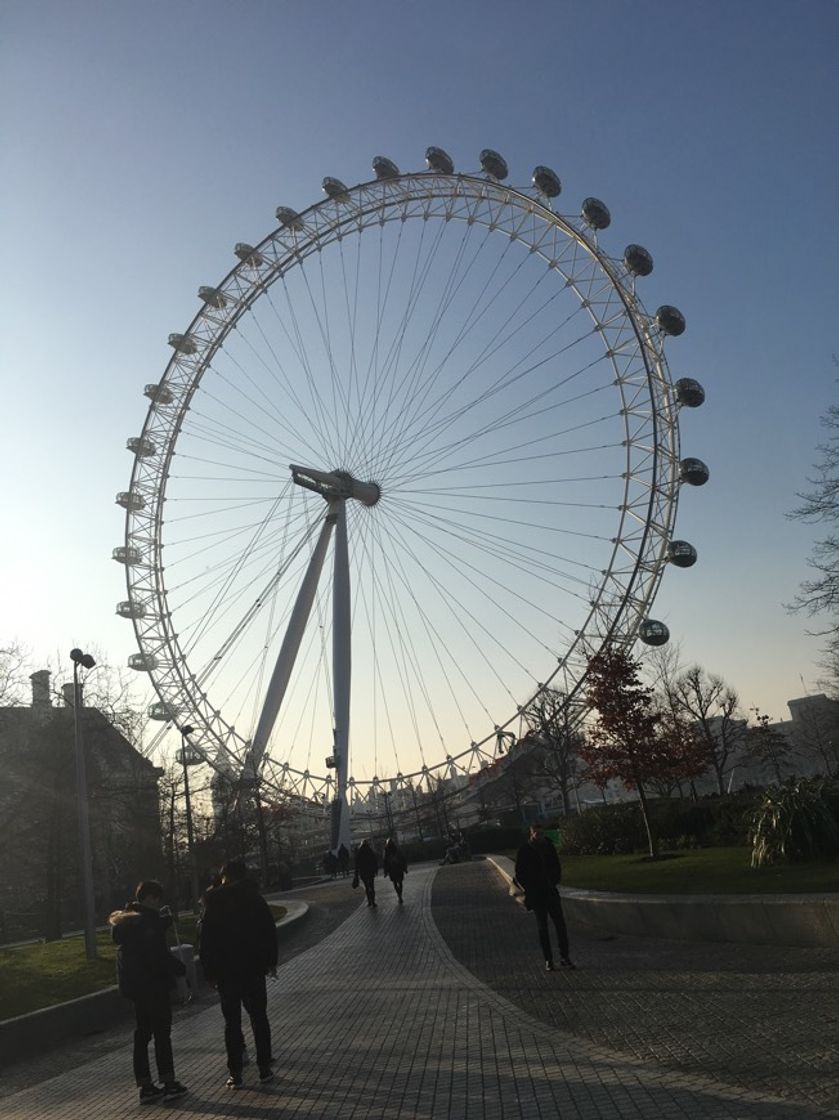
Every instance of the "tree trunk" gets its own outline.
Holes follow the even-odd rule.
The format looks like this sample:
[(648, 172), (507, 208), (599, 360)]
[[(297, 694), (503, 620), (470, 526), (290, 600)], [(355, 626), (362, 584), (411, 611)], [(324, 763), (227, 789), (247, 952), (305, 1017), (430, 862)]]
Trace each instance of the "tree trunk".
[(648, 840), (650, 858), (654, 860), (658, 858), (658, 850), (657, 839), (654, 835), (652, 830), (645, 790), (642, 783), (636, 780), (643, 820), (647, 834)]

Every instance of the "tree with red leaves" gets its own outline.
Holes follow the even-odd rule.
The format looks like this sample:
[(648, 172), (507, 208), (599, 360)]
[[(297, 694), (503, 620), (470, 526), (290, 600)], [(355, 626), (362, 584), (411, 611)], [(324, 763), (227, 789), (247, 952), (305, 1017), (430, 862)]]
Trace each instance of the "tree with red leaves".
[(648, 841), (650, 858), (658, 858), (657, 841), (651, 825), (646, 789), (650, 782), (664, 779), (673, 772), (679, 752), (662, 729), (662, 714), (657, 710), (652, 689), (641, 683), (639, 664), (624, 650), (607, 646), (589, 660), (586, 699), (589, 709), (597, 714), (597, 718), (580, 753), (589, 768), (589, 775), (595, 783), (602, 784), (614, 777), (621, 779), (627, 788), (637, 790)]

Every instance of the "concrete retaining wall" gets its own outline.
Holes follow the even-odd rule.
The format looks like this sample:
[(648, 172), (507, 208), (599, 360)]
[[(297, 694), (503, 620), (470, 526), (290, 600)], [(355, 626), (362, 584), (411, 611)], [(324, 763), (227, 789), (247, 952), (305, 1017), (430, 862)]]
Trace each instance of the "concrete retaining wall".
[[(812, 894), (792, 895), (713, 895), (679, 896), (637, 895), (563, 888), (561, 892), (564, 912), (569, 921), (603, 932), (670, 939), (835, 948), (839, 945), (839, 895)], [(498, 856), (487, 856), (505, 880), (514, 896), (521, 896), (513, 884), (514, 864), (509, 858)]]

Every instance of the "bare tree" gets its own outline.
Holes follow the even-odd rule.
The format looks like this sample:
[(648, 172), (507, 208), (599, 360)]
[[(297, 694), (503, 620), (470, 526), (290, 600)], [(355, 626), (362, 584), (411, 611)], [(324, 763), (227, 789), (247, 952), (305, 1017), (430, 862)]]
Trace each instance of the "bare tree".
[(755, 726), (748, 729), (746, 740), (746, 752), (751, 760), (769, 767), (778, 786), (784, 781), (782, 767), (794, 752), (792, 745), (783, 733), (773, 726), (768, 715), (760, 713), (759, 709), (755, 709)]
[(579, 752), (584, 742), (584, 735), (576, 725), (575, 713), (566, 694), (554, 689), (545, 689), (531, 702), (524, 715), (535, 745), (533, 749), (535, 774), (545, 779), (547, 785), (557, 791), (561, 797), (564, 815), (571, 812), (570, 795), (580, 784)]
[(21, 704), (25, 700), (27, 689), (26, 672), (27, 654), (23, 646), (18, 641), (14, 641), (0, 649), (0, 707), (12, 706)]
[(744, 742), (745, 724), (739, 713), (739, 701), (736, 691), (717, 675), (707, 673), (701, 666), (693, 665), (668, 685), (671, 704), (694, 722), (696, 732), (707, 753), (708, 766), (714, 771), (720, 795), (725, 793), (725, 779), (732, 767), (732, 759)]
[[(827, 534), (814, 544), (808, 563), (814, 573), (811, 579), (803, 581), (790, 609), (824, 617), (828, 621), (824, 628), (815, 632), (825, 637), (825, 665), (830, 675), (830, 684), (835, 692), (839, 683), (839, 536), (833, 529), (839, 519), (839, 405), (829, 405), (820, 422), (829, 434), (825, 441), (817, 445), (818, 458), (815, 464), (815, 474), (807, 479), (809, 489), (798, 494), (801, 504), (788, 515), (792, 518), (829, 527)], [(833, 354), (833, 364), (839, 367), (839, 358)]]

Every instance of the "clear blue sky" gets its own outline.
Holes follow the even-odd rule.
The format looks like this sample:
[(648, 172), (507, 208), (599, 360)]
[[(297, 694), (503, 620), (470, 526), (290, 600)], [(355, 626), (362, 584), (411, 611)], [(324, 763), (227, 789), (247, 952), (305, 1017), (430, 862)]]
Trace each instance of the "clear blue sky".
[(839, 9), (834, 2), (560, 2), (283, 3), (278, 0), (120, 3), (7, 0), (3, 12), (0, 79), (4, 292), (0, 307), (0, 361), (3, 374), (4, 533), (0, 640), (20, 639), (39, 658), (94, 643), (119, 664), (135, 649), (130, 626), (112, 613), (124, 593), (123, 570), (109, 558), (123, 533), (114, 494), (127, 487), (131, 463), (124, 440), (140, 431), (145, 412), (142, 385), (159, 379), (169, 356), (167, 333), (184, 329), (195, 311), (197, 285), (217, 283), (233, 262), (232, 244), (264, 237), (280, 202), (301, 208), (318, 199), (324, 174), (354, 182), (367, 178), (373, 154), (387, 154), (403, 168), (422, 169), (425, 147), (438, 143), (467, 171), (487, 145), (505, 154), (514, 183), (526, 184), (534, 164), (547, 163), (560, 173), (570, 208), (588, 194), (605, 199), (614, 218), (607, 236), (616, 253), (630, 240), (650, 248), (657, 264), (643, 291), (647, 307), (673, 302), (685, 312), (689, 331), (667, 347), (673, 376), (695, 376), (706, 386), (707, 405), (683, 417), (682, 449), (709, 462), (712, 482), (682, 495), (677, 532), (699, 548), (700, 562), (693, 570), (667, 572), (654, 613), (667, 621), (684, 657), (723, 674), (750, 704), (782, 719), (786, 700), (815, 685), (818, 642), (784, 609), (804, 575), (814, 531), (786, 518), (814, 460), (821, 413), (836, 397), (839, 160), (835, 138)]

